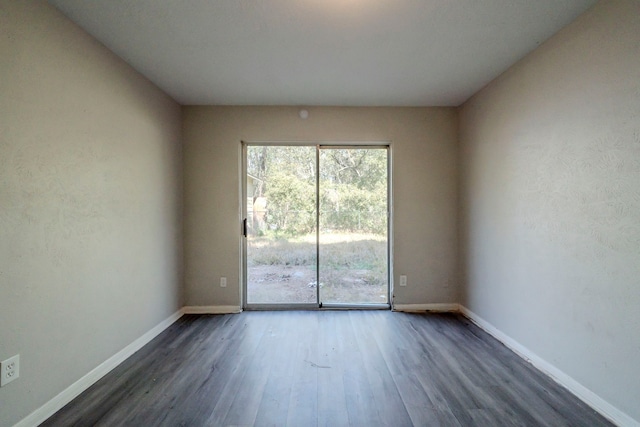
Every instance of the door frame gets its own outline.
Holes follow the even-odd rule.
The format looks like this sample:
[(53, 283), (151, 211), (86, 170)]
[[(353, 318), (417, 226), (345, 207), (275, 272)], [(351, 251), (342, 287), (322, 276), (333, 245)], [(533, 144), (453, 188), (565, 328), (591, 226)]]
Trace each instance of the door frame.
[[(393, 308), (393, 207), (393, 193), (392, 144), (388, 141), (265, 141), (254, 140), (248, 141), (243, 140), (240, 144), (240, 229), (241, 253), (240, 274), (241, 282), (240, 297), (242, 310), (310, 310), (333, 309), (383, 309), (387, 310)], [(316, 254), (318, 254), (319, 244), (319, 175), (319, 150), (323, 147), (328, 149), (365, 148), (380, 149), (385, 147), (387, 151), (387, 274), (387, 303), (381, 304), (343, 304), (339, 303), (323, 304), (320, 300), (320, 287), (316, 286), (316, 303), (281, 303), (247, 304), (247, 244), (245, 222), (247, 215), (247, 149), (250, 146), (300, 146), (316, 148)], [(316, 278), (319, 273), (319, 258), (316, 257)]]

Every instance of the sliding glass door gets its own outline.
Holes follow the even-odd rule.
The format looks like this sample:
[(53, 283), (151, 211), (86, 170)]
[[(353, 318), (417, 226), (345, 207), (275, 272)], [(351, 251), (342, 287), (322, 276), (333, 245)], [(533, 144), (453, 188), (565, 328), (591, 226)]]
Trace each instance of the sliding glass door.
[(301, 304), (317, 305), (318, 298), (316, 289), (317, 273), (317, 252), (316, 237), (317, 223), (316, 146), (283, 146), (249, 145), (245, 147), (246, 159), (246, 264), (245, 271), (246, 285), (245, 300), (247, 305), (262, 304), (290, 305)]
[(324, 304), (346, 304), (351, 305), (388, 303), (388, 219), (387, 150), (382, 148), (361, 147), (324, 147), (320, 150), (319, 211), (319, 263), (320, 301)]
[(308, 308), (334, 305), (347, 306), (389, 306), (388, 203), (388, 146), (329, 146), (244, 144), (244, 159), (244, 281), (245, 308)]

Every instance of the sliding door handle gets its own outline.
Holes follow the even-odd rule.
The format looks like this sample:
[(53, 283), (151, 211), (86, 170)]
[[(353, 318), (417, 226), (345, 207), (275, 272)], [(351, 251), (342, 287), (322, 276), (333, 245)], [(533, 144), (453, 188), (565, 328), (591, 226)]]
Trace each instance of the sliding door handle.
[(247, 237), (247, 218), (244, 218), (243, 220), (242, 229), (242, 233), (245, 238)]

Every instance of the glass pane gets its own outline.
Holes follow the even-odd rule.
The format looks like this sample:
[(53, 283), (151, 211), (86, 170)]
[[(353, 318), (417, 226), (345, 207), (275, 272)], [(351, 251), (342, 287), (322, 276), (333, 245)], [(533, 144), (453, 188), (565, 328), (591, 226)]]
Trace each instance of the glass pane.
[(324, 303), (364, 304), (379, 303), (388, 303), (387, 208), (387, 150), (374, 148), (328, 148), (320, 150), (320, 222), (319, 255), (320, 300)]
[(247, 155), (247, 304), (288, 304), (317, 302), (316, 277), (316, 147), (268, 146), (247, 146)]

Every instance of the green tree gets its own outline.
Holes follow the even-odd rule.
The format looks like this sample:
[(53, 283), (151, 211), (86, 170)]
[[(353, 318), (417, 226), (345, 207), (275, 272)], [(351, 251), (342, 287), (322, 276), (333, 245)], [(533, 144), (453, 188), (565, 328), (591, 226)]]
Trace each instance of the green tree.
[[(338, 230), (385, 234), (387, 226), (387, 153), (385, 149), (332, 148), (320, 150), (320, 188), (322, 227)], [(269, 229), (297, 234), (313, 232), (315, 224), (316, 148), (311, 146), (249, 146), (247, 152), (248, 172), (259, 179), (252, 197), (265, 197), (267, 201), (267, 211), (266, 224)]]
[(267, 185), (267, 213), (266, 222), (269, 228), (279, 231), (284, 231), (293, 234), (305, 234), (315, 231), (315, 187), (308, 182), (301, 180), (290, 174), (283, 172), (277, 172), (270, 175)]

